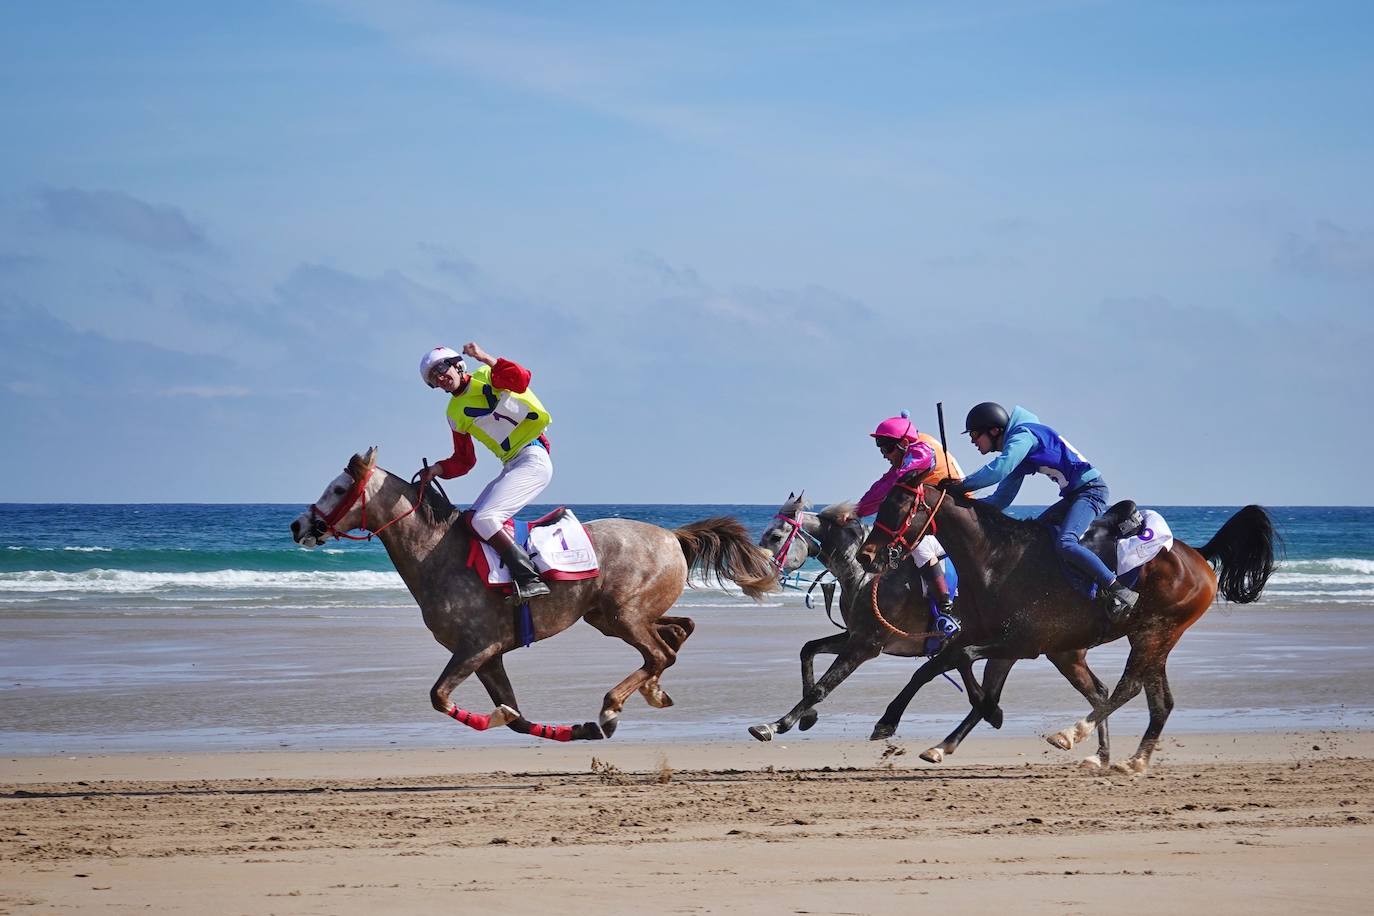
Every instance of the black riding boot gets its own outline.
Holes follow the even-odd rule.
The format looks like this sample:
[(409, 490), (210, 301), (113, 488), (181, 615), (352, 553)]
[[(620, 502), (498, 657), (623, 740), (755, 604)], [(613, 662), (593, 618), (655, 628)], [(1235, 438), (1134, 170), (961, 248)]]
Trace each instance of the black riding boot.
[(541, 578), (537, 569), (529, 556), (503, 528), (487, 540), (497, 551), (511, 573), (513, 586), (512, 603), (519, 604), (551, 593)]
[(1099, 595), (1105, 606), (1109, 617), (1114, 620), (1134, 607), (1139, 597), (1138, 593), (1126, 587), (1116, 579), (1110, 585), (1100, 590)]
[(921, 575), (927, 586), (930, 595), (935, 599), (938, 608), (936, 627), (946, 639), (959, 632), (962, 627), (961, 623), (952, 613), (954, 603), (950, 593), (941, 561), (921, 568)]

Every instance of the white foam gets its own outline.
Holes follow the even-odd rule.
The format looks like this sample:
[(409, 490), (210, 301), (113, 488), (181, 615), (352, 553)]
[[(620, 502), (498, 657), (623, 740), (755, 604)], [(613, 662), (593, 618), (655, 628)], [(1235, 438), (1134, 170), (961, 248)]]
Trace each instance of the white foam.
[(396, 572), (362, 571), (276, 571), (225, 570), (202, 572), (142, 572), (122, 570), (94, 569), (78, 572), (61, 572), (46, 570), (0, 573), (0, 592), (41, 592), (136, 593), (184, 589), (201, 590), (240, 590), (263, 589), (301, 590), (385, 590), (404, 589), (404, 584)]

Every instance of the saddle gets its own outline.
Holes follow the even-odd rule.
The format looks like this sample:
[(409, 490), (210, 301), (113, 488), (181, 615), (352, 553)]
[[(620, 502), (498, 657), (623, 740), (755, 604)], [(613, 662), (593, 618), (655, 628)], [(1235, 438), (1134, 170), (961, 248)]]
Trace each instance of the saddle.
[[(1128, 587), (1132, 587), (1139, 576), (1141, 567), (1160, 553), (1171, 548), (1173, 536), (1167, 523), (1159, 513), (1149, 509), (1141, 510), (1133, 500), (1122, 500), (1112, 506), (1092, 524), (1080, 539), (1080, 543), (1094, 553)], [(1073, 570), (1068, 570), (1080, 589), (1091, 595), (1096, 589)]]
[[(507, 520), (505, 528), (530, 556), (545, 581), (567, 581), (593, 578), (599, 575), (597, 554), (588, 533), (570, 509), (561, 507), (532, 522)], [(489, 588), (508, 592), (510, 586), (510, 573), (495, 550), (474, 534), (469, 547), (468, 566), (476, 571)], [(471, 509), (463, 514), (470, 520)]]

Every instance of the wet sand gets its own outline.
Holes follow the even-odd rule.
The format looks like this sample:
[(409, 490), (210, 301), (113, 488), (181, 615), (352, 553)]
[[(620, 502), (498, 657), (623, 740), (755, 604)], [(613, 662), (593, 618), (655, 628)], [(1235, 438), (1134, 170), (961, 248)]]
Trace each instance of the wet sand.
[[(1176, 906), (1224, 912), (1365, 912), (1374, 884), (1374, 732), (1333, 731), (1167, 735), (1148, 776), (1084, 775), (1066, 755), (1033, 738), (974, 737), (942, 766), (916, 760), (921, 744), (822, 741), (475, 746), (462, 750), (11, 757), (0, 761), (0, 913), (90, 912), (409, 913), (451, 909), (505, 913), (708, 912), (902, 913), (931, 905), (943, 912), (1141, 912)], [(1133, 749), (1136, 735), (1117, 734), (1118, 755)]]

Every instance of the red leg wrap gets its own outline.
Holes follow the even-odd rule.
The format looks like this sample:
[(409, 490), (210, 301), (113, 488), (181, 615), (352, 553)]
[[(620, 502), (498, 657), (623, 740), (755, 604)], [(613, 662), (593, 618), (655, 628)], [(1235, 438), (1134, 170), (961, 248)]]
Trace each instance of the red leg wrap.
[(572, 726), (553, 726), (537, 724), (532, 724), (530, 734), (537, 737), (566, 742), (572, 740)]
[(456, 707), (447, 714), (457, 721), (479, 731), (487, 730), (490, 723), (490, 715), (474, 713)]

